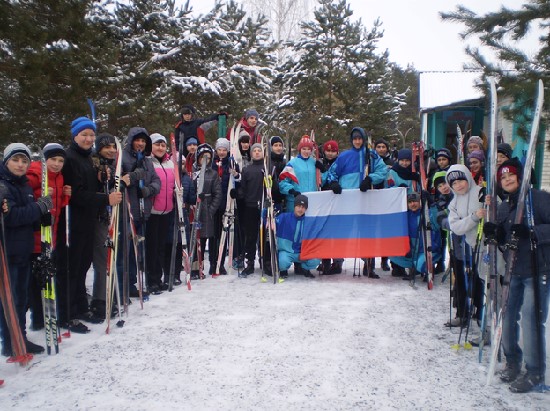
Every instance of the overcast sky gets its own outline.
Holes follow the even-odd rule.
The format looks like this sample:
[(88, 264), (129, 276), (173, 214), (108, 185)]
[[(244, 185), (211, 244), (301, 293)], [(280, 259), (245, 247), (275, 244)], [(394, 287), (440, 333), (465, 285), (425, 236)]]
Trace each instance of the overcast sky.
[[(441, 70), (461, 70), (464, 63), (468, 61), (463, 50), (467, 44), (476, 45), (474, 37), (463, 41), (458, 34), (465, 28), (460, 24), (440, 21), (439, 11), (453, 11), (459, 3), (477, 13), (482, 13), (499, 10), (502, 5), (512, 9), (517, 9), (527, 2), (522, 0), (432, 0), (347, 0), (356, 18), (361, 18), (364, 25), (369, 29), (378, 16), (383, 23), (384, 36), (380, 43), (381, 48), (390, 50), (390, 59), (404, 67), (409, 63), (413, 63), (416, 69), (420, 71)], [(189, 0), (196, 14), (207, 13), (212, 7), (215, 0)], [(520, 45), (528, 51), (532, 51), (538, 48), (536, 37), (535, 33), (528, 41)]]

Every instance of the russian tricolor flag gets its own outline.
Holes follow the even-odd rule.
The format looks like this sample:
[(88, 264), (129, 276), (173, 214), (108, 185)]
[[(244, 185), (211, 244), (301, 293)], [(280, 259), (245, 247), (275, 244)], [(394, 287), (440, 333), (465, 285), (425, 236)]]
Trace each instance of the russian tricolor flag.
[(331, 191), (313, 192), (304, 193), (308, 198), (308, 207), (305, 217), (300, 258), (304, 260), (315, 258), (351, 258), (393, 256), (404, 256), (409, 250), (409, 244), (407, 214), (407, 189), (401, 187), (378, 190), (370, 190), (365, 193), (361, 192), (357, 189), (345, 190), (338, 196)]

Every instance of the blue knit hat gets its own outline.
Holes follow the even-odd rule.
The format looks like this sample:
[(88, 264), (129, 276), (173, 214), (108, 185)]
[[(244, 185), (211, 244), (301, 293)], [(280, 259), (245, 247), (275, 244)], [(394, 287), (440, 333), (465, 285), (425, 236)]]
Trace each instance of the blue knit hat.
[(185, 143), (186, 147), (190, 145), (198, 145), (198, 140), (194, 137), (189, 137), (186, 141)]
[(412, 151), (411, 149), (403, 148), (398, 151), (398, 160), (404, 160), (404, 159), (413, 161), (412, 160)]
[(254, 109), (247, 109), (245, 113), (245, 119), (249, 119), (248, 118), (253, 116), (259, 119), (259, 115), (257, 111)]
[(73, 138), (77, 135), (82, 131), (86, 129), (92, 129), (95, 133), (96, 129), (96, 126), (94, 122), (88, 118), (86, 117), (80, 117), (72, 121), (71, 126), (71, 134)]

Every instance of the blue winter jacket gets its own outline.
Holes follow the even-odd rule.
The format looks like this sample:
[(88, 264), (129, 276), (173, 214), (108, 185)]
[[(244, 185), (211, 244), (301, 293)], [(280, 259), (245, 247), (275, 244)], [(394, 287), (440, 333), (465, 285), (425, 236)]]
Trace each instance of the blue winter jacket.
[(306, 159), (299, 155), (288, 162), (287, 167), (292, 167), (299, 183), (294, 182), (291, 178), (287, 177), (280, 181), (279, 186), (280, 193), (286, 196), (286, 211), (294, 211), (294, 195), (288, 194), (291, 189), (302, 193), (318, 191), (316, 180), (316, 173), (315, 160), (312, 156)]
[(27, 183), (28, 179), (25, 175), (18, 177), (12, 174), (4, 164), (0, 164), (0, 181), (2, 197), (6, 199), (8, 203), (8, 213), (4, 215), (5, 233), (5, 252), (8, 260), (8, 264), (17, 264), (25, 262), (29, 260), (34, 247), (34, 242), (33, 225), (39, 221), (41, 213), (39, 206), (35, 203), (32, 188)]
[[(365, 170), (366, 148), (363, 146), (358, 149), (352, 146), (350, 149), (345, 151), (339, 155), (328, 171), (327, 179), (327, 183), (338, 182), (343, 189), (354, 189), (359, 188), (360, 184), (364, 177)], [(370, 155), (369, 176), (373, 185), (384, 183), (387, 175), (387, 168), (382, 158), (373, 150), (370, 150)], [(352, 136), (354, 131), (359, 131), (362, 135), (365, 141), (366, 135), (362, 128), (357, 127), (352, 130)]]
[(281, 214), (276, 217), (277, 242), (278, 250), (290, 253), (301, 253), (301, 248), (303, 227), (305, 216), (299, 217), (299, 218), (295, 216), (294, 212), (287, 212)]

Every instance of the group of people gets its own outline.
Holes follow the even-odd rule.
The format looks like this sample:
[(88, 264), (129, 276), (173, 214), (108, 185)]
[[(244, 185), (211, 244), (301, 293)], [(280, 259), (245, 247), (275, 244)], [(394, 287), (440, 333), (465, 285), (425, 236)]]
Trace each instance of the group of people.
[[(99, 323), (116, 311), (107, 312), (106, 274), (109, 269), (107, 241), (113, 240), (112, 207), (127, 206), (127, 215), (113, 232), (118, 236), (116, 267), (118, 286), (131, 297), (144, 297), (181, 284), (186, 252), (191, 258), (189, 271), (193, 280), (203, 278), (204, 256), (208, 248), (209, 275), (227, 275), (226, 259), (242, 278), (254, 274), (258, 257), (263, 274), (274, 275), (271, 253), (276, 252), (280, 278), (287, 278), (293, 265), (293, 274), (313, 278), (315, 269), (323, 275), (342, 274), (343, 259), (300, 259), (303, 224), (308, 205), (307, 193), (328, 189), (338, 196), (345, 189), (370, 190), (404, 186), (407, 190), (409, 253), (401, 256), (381, 256), (381, 269), (408, 280), (445, 270), (445, 252), (448, 248), (455, 283), (453, 300), (457, 315), (446, 325), (460, 328), (473, 318), (481, 320), (485, 289), (479, 263), (485, 237), (505, 246), (513, 232), (519, 239), (518, 262), (513, 273), (502, 341), (507, 364), (501, 378), (511, 383), (511, 390), (524, 393), (545, 379), (544, 329), (548, 308), (547, 262), (550, 215), (544, 206), (549, 194), (531, 188), (534, 225), (512, 225), (522, 173), (522, 165), (513, 155), (509, 144), (498, 145), (498, 163), (499, 210), (497, 222), (486, 223), (485, 166), (486, 159), (484, 141), (475, 135), (467, 141), (467, 164), (452, 164), (454, 158), (448, 148), (436, 150), (434, 166), (429, 167), (427, 181), (422, 182), (416, 157), (408, 147), (394, 152), (383, 137), (372, 144), (362, 127), (353, 128), (349, 137), (349, 149), (340, 152), (338, 141), (330, 140), (320, 145), (307, 135), (300, 139), (295, 157), (287, 160), (282, 137), (263, 138), (258, 111), (250, 108), (240, 120), (238, 128), (217, 139), (213, 147), (205, 142), (204, 132), (226, 112), (199, 119), (193, 106), (185, 105), (174, 131), (176, 153), (169, 151), (170, 142), (167, 137), (138, 126), (130, 129), (121, 147), (113, 134), (97, 132), (96, 122), (81, 116), (71, 123), (71, 141), (67, 149), (53, 142), (42, 148), (42, 160), (33, 161), (30, 149), (20, 142), (6, 146), (0, 170), (0, 191), (3, 208), (4, 248), (21, 330), (26, 335), (26, 311), (31, 310), (31, 329), (44, 328), (41, 298), (43, 278), (38, 261), (45, 249), (37, 228), (50, 224), (53, 233), (52, 248), (56, 271), (58, 324), (80, 334), (90, 330), (83, 322)], [(234, 211), (235, 248), (220, 243), (228, 211)], [(268, 206), (275, 210), (276, 240), (261, 234), (269, 223), (262, 212)], [(13, 350), (6, 321), (1, 311), (2, 356), (10, 356)], [(377, 280), (374, 258), (364, 258), (363, 275)], [(123, 245), (132, 241), (128, 228), (144, 239), (144, 248)], [(90, 302), (86, 291), (86, 276), (91, 266), (95, 274)], [(172, 235), (181, 216), (185, 222), (185, 238)], [(28, 353), (42, 353), (44, 348), (25, 339)], [(47, 168), (49, 192), (43, 193), (43, 164)], [(523, 352), (518, 343), (520, 311), (522, 315)], [(431, 260), (426, 257), (426, 230), (429, 226)], [(145, 288), (138, 279), (140, 270), (145, 273)], [(538, 244), (534, 258), (531, 251), (532, 241)], [(123, 264), (125, 248), (129, 256), (127, 264)], [(181, 210), (174, 196), (181, 195)], [(523, 360), (527, 371), (520, 376)], [(182, 191), (177, 190), (176, 180), (181, 182)], [(534, 304), (533, 288), (539, 293)], [(196, 251), (187, 249), (190, 244), (196, 245)]]

